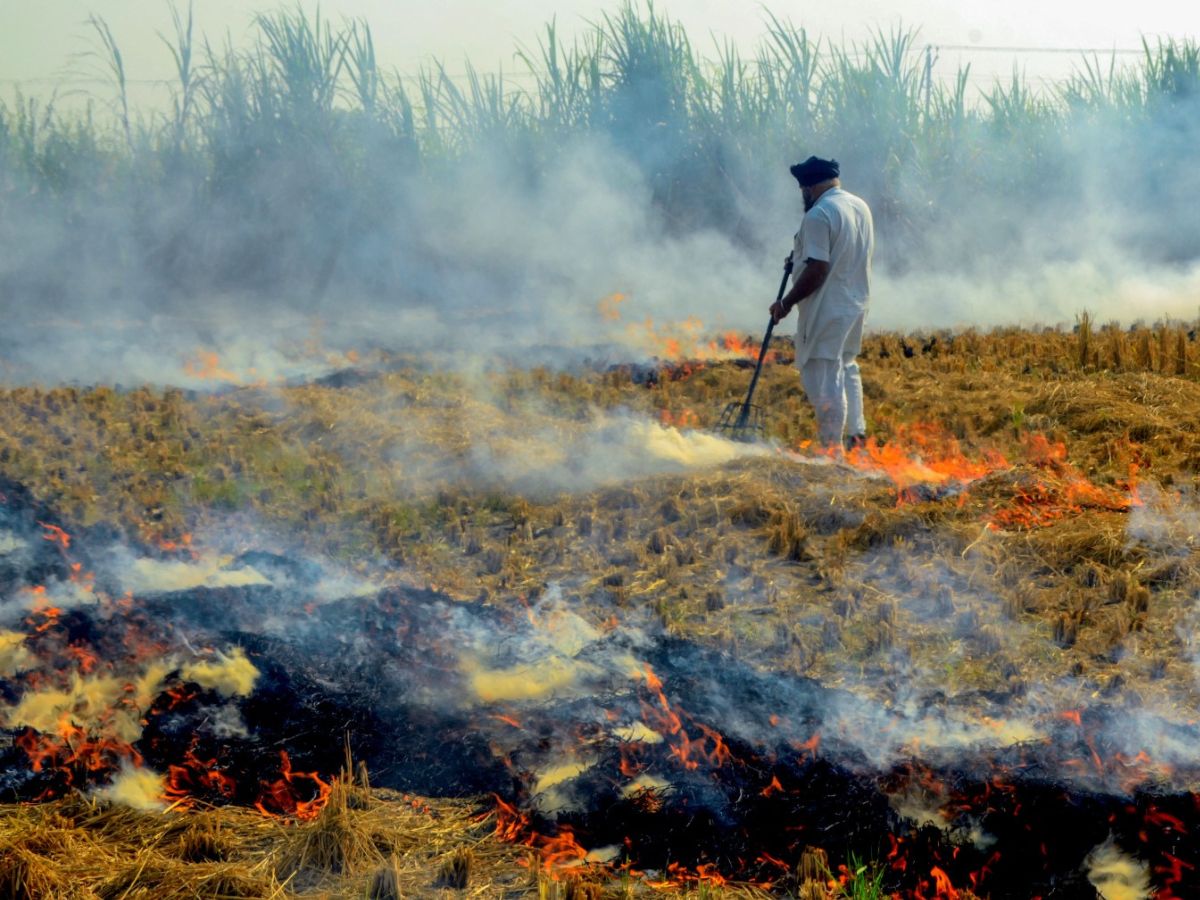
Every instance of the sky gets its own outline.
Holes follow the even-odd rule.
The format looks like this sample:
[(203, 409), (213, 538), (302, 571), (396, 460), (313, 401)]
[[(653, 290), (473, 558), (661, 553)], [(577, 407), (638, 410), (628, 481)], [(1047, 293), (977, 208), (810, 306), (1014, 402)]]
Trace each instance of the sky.
[[(847, 0), (827, 4), (742, 0), (658, 0), (655, 7), (685, 25), (692, 39), (704, 52), (711, 36), (728, 37), (749, 51), (764, 34), (764, 8), (841, 44), (863, 39), (873, 28), (919, 27), (921, 41), (939, 46), (938, 69), (950, 74), (959, 63), (970, 62), (977, 85), (1011, 72), (1015, 63), (1034, 79), (1068, 73), (1079, 60), (1078, 55), (999, 50), (984, 48), (1137, 48), (1142, 38), (1200, 36), (1200, 4), (1173, 0), (1143, 0), (1136, 4), (1102, 4), (1089, 0), (1006, 0), (1002, 2), (954, 2), (950, 0)], [(408, 74), (437, 57), (452, 71), (467, 58), (481, 71), (515, 70), (514, 50), (519, 43), (534, 45), (545, 24), (555, 18), (561, 34), (570, 35), (617, 8), (619, 0), (396, 0), (324, 0), (319, 7), (330, 19), (363, 18), (371, 23), (381, 63)], [(157, 34), (170, 32), (169, 1), (161, 0), (0, 0), (0, 98), (6, 99), (15, 86), (27, 93), (43, 93), (66, 78), (94, 76), (95, 68), (77, 56), (91, 46), (85, 21), (91, 13), (108, 21), (125, 58), (129, 79), (169, 79), (172, 62)], [(235, 44), (246, 40), (256, 12), (271, 12), (288, 3), (239, 0), (195, 0), (196, 27), (214, 39), (228, 33)]]

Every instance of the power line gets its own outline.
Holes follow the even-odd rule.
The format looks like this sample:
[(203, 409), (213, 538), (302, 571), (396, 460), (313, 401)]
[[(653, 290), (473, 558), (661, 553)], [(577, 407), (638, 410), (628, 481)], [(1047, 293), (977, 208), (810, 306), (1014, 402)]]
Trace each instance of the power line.
[[(944, 51), (1052, 55), (1073, 55), (1077, 56), (1102, 54), (1121, 55), (1144, 55), (1145, 48), (1058, 47), (960, 44), (927, 44), (920, 49), (919, 53)], [(20, 85), (25, 84), (95, 84), (110, 83), (110, 79), (95, 77), (77, 77), (35, 76), (22, 78), (10, 77), (0, 78), (0, 84)], [(518, 79), (536, 77), (537, 73), (526, 71), (515, 70), (508, 72), (474, 72), (477, 77), (500, 77)], [(133, 85), (171, 85), (176, 83), (174, 79), (128, 78), (125, 83)], [(850, 56), (860, 56), (871, 52), (860, 47), (838, 51)], [(452, 79), (468, 78), (469, 72), (445, 72)]]
[(1006, 46), (990, 46), (951, 44), (932, 44), (928, 47), (934, 51), (947, 50), (989, 52), (1001, 52), (1043, 54), (1074, 54), (1078, 55), (1097, 54), (1113, 54), (1124, 55), (1129, 54), (1142, 55), (1146, 51), (1142, 48), (1085, 48)]

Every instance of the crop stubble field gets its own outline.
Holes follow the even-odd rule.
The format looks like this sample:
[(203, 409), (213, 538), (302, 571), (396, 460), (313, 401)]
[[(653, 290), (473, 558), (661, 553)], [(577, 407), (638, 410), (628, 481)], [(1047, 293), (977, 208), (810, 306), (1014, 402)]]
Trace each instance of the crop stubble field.
[[(235, 523), (259, 536), (289, 535), (286, 551), (388, 562), (407, 582), (430, 585), (459, 601), (517, 608), (553, 591), (591, 623), (646, 612), (668, 632), (733, 654), (766, 670), (790, 672), (864, 692), (883, 709), (913, 700), (966, 710), (1054, 685), (1061, 696), (1187, 710), (1197, 705), (1191, 632), (1198, 575), (1194, 563), (1195, 482), (1200, 450), (1186, 423), (1200, 410), (1196, 349), (1187, 328), (1096, 329), (1085, 321), (1073, 333), (1056, 330), (871, 337), (862, 355), (868, 414), (878, 444), (868, 454), (832, 461), (806, 447), (811, 424), (783, 341), (761, 385), (773, 442), (766, 453), (578, 489), (482, 478), (471, 456), (481, 445), (534, 457), (534, 468), (561, 466), (596, 438), (595, 417), (621, 412), (646, 426), (637, 440), (671, 442), (694, 454), (702, 433), (644, 421), (686, 421), (702, 431), (750, 375), (738, 358), (558, 371), (498, 370), (482, 376), (488, 391), (408, 357), (359, 361), (314, 383), (193, 393), (174, 389), (14, 388), (0, 394), (0, 472), (58, 511), (67, 532), (115, 536), (164, 559), (193, 553), (199, 538)], [(80, 799), (4, 811), (5, 841), (20, 852), (5, 870), (50, 868), (103, 896), (165, 896), (151, 879), (243, 878), (228, 896), (269, 896), (285, 890), (288, 848), (341, 814), (367, 833), (363, 856), (313, 884), (312, 891), (363, 890), (391, 846), (401, 878), (430, 891), (453, 853), (471, 851), (480, 892), (600, 890), (526, 875), (517, 848), (499, 844), (460, 802), (367, 795), (362, 797), (296, 829), (227, 809), (160, 817)], [(236, 865), (172, 862), (174, 841), (211, 841)], [(61, 867), (85, 845), (100, 847), (111, 863)], [(634, 890), (609, 879), (603, 891)]]

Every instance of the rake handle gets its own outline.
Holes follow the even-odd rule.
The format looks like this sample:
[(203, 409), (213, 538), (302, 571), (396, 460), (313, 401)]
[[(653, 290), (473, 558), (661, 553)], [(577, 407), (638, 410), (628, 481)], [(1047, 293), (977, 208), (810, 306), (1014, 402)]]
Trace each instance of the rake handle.
[[(774, 316), (769, 321), (760, 351), (753, 376), (749, 386), (748, 393), (737, 421), (735, 428), (744, 428), (749, 418), (752, 398), (761, 373), (763, 364), (775, 324)], [(776, 299), (777, 303), (781, 301), (787, 288), (787, 282), (792, 270), (792, 261), (790, 255), (784, 266), (784, 271)]]

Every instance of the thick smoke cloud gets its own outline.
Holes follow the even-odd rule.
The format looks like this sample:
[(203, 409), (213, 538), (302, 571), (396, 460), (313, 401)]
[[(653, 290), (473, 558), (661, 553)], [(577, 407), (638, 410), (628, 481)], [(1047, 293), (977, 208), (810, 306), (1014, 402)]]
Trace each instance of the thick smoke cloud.
[[(337, 235), (321, 209), (293, 208), (294, 198), (283, 195), (277, 216), (302, 222), (306, 237), (338, 255), (332, 262), (292, 258), (286, 265), (265, 257), (255, 261), (276, 272), (271, 284), (252, 291), (232, 286), (194, 296), (163, 284), (131, 221), (115, 210), (85, 210), (87, 232), (105, 234), (114, 245), (112, 259), (72, 258), (73, 229), (34, 212), (34, 229), (11, 235), (14, 248), (0, 277), (9, 286), (11, 324), (0, 347), (6, 379), (190, 383), (198, 352), (215, 350), (222, 368), (244, 382), (315, 373), (326, 349), (433, 350), (451, 368), (472, 369), (487, 359), (575, 362), (588, 355), (617, 360), (644, 359), (651, 349), (645, 340), (630, 340), (630, 328), (644, 336), (646, 319), (665, 324), (695, 317), (714, 329), (748, 325), (762, 319), (780, 260), (764, 272), (750, 255), (712, 228), (667, 235), (636, 167), (600, 141), (581, 141), (534, 184), (515, 183), (511, 161), (483, 158), (463, 163), (438, 183), (372, 173), (373, 186), (396, 201), (374, 232), (350, 239)], [(264, 243), (260, 223), (238, 224), (207, 208), (207, 229), (228, 245)], [(603, 317), (598, 304), (616, 292), (626, 296), (620, 319)], [(262, 252), (297, 253), (288, 235)], [(327, 264), (335, 269), (325, 291), (318, 285)], [(190, 219), (163, 224), (163, 229), (191, 228)], [(50, 307), (34, 301), (49, 293), (55, 298)]]
[[(784, 95), (767, 108), (761, 133), (740, 133), (746, 110), (680, 83), (689, 60), (707, 62), (667, 29), (657, 57), (617, 62), (620, 36), (652, 13), (626, 9), (610, 33), (596, 100), (543, 92), (522, 98), (482, 75), (470, 91), (428, 75), (429, 94), (355, 90), (344, 69), (341, 99), (330, 99), (318, 59), (304, 78), (253, 80), (280, 60), (213, 54), (191, 88), (192, 132), (147, 114), (106, 130), (9, 103), (3, 111), (0, 289), (7, 324), (0, 339), (0, 376), (7, 381), (195, 382), (185, 363), (206, 350), (246, 381), (312, 374), (322, 368), (320, 350), (428, 349), (456, 368), (496, 355), (525, 362), (645, 358), (658, 348), (631, 338), (631, 325), (699, 319), (707, 329), (759, 330), (802, 208), (786, 166), (811, 151), (839, 157), (846, 186), (872, 203), (880, 232), (872, 326), (887, 329), (1069, 323), (1085, 309), (1100, 321), (1192, 317), (1196, 310), (1200, 216), (1191, 200), (1200, 186), (1192, 160), (1200, 129), (1193, 73), (1178, 64), (1152, 84), (1149, 69), (1089, 105), (1070, 92), (1040, 98), (993, 92), (989, 101), (945, 91), (960, 111), (930, 122), (914, 67), (889, 81), (868, 62), (847, 76), (851, 58), (824, 43), (825, 92)], [(598, 302), (617, 291), (627, 297), (615, 318), (599, 314)], [(1048, 118), (1038, 104), (1071, 102), (1077, 109)]]

